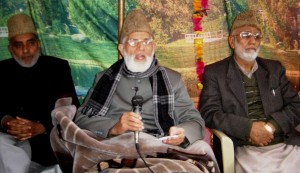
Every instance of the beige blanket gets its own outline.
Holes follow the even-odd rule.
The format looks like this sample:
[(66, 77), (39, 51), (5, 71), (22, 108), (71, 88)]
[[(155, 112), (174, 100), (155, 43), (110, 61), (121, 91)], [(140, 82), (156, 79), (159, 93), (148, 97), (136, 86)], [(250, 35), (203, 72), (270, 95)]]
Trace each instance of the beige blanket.
[[(193, 173), (200, 172), (219, 172), (218, 167), (213, 160), (214, 160), (208, 144), (199, 140), (186, 149), (165, 144), (154, 137), (145, 133), (140, 133), (139, 145), (140, 147), (140, 152), (150, 168), (145, 167), (144, 163), (140, 158), (136, 150), (134, 140), (134, 133), (130, 132), (111, 138), (101, 139), (97, 138), (94, 134), (89, 131), (81, 129), (72, 121), (76, 111), (76, 107), (71, 104), (71, 98), (64, 98), (66, 99), (61, 99), (56, 102), (56, 107), (52, 112), (52, 118), (54, 127), (51, 133), (51, 145), (57, 157), (60, 167), (64, 173), (70, 172), (74, 173), (95, 172), (118, 172), (137, 173), (150, 172), (150, 169), (154, 172), (164, 173), (165, 172), (189, 172)], [(118, 165), (118, 163), (127, 163), (128, 160), (134, 163), (128, 167), (128, 164), (122, 164)]]

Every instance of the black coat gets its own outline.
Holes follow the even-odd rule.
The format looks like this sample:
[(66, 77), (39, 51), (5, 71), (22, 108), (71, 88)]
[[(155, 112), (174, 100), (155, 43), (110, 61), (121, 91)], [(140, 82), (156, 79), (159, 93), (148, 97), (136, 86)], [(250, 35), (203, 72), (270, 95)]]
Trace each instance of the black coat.
[[(32, 153), (32, 160), (43, 165), (48, 166), (57, 163), (51, 147), (49, 137), (52, 127), (51, 112), (54, 108), (55, 102), (58, 98), (69, 96), (73, 97), (73, 104), (79, 107), (79, 102), (77, 98), (71, 74), (71, 71), (68, 62), (65, 60), (48, 56), (41, 56), (36, 64), (30, 68), (21, 67), (13, 58), (8, 59), (0, 62), (0, 82), (1, 80), (0, 89), (1, 93), (0, 98), (0, 118), (2, 119), (4, 115), (16, 116), (42, 123), (46, 129), (46, 133), (34, 137), (29, 140), (31, 145)], [(5, 129), (1, 129), (2, 132), (5, 132)]]
[[(200, 111), (205, 121), (207, 127), (220, 130), (228, 134), (236, 145), (238, 140), (247, 140), (250, 127), (247, 102), (245, 91), (239, 69), (235, 63), (233, 56), (212, 64), (206, 66), (203, 81), (204, 88), (200, 97)], [(265, 115), (269, 118), (275, 120), (277, 124), (285, 136), (284, 142), (287, 144), (300, 145), (300, 138), (296, 133), (295, 128), (300, 122), (300, 98), (286, 77), (285, 73), (285, 69), (279, 61), (257, 58), (258, 69), (254, 74), (256, 76)]]

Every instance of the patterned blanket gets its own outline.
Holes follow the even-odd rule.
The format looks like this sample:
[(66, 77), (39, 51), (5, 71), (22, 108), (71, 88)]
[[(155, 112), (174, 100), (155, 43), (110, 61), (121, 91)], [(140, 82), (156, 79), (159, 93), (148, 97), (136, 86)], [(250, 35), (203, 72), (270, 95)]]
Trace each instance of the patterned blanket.
[(90, 172), (113, 173), (119, 172), (134, 173), (159, 172), (159, 173), (170, 172), (189, 172), (193, 173), (200, 172), (213, 172), (218, 173), (219, 171), (210, 147), (206, 142), (200, 140), (185, 149), (175, 146), (165, 144), (154, 137), (145, 133), (140, 133), (139, 144), (140, 152), (146, 163), (141, 159), (135, 147), (134, 137), (134, 133), (130, 132), (111, 138), (101, 139), (97, 138), (94, 134), (86, 130), (80, 129), (72, 120), (76, 112), (76, 107), (71, 105), (71, 98), (59, 99), (56, 103), (56, 107), (52, 112), (52, 119), (54, 127), (51, 133), (51, 144), (63, 173), (85, 173)]

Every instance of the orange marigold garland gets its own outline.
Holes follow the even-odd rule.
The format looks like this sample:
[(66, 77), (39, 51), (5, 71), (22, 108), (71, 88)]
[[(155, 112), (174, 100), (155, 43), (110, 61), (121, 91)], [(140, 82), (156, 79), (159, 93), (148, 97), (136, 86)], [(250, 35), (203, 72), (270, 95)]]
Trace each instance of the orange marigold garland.
[(196, 35), (196, 36), (194, 39), (194, 43), (196, 58), (196, 69), (197, 77), (199, 81), (198, 85), (198, 89), (200, 89), (200, 91), (203, 87), (202, 82), (202, 78), (204, 71), (204, 69), (205, 65), (202, 58), (203, 54), (203, 38), (199, 37), (202, 31), (202, 29), (201, 22), (203, 17), (207, 15), (208, 5), (208, 0), (194, 0), (193, 3), (193, 15), (194, 31)]
[[(195, 35), (194, 42), (196, 61), (196, 69), (197, 77), (199, 81), (198, 85), (198, 89), (201, 90), (203, 89), (202, 80), (205, 65), (203, 61), (203, 39), (201, 36), (202, 29), (201, 22), (204, 15), (207, 16), (208, 4), (208, 0), (194, 0), (193, 3), (193, 11), (194, 9), (193, 16), (194, 29)], [(211, 130), (207, 128), (206, 129), (206, 133), (211, 135), (206, 135), (204, 140), (209, 142), (212, 148), (212, 140), (213, 136)]]

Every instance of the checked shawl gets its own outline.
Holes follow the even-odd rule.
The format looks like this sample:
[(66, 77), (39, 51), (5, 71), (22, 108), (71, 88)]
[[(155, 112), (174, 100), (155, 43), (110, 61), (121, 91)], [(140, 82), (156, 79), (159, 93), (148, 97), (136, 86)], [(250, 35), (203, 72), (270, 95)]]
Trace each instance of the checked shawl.
[[(134, 133), (130, 132), (110, 138), (98, 138), (90, 131), (79, 128), (72, 120), (75, 116), (76, 108), (72, 103), (72, 97), (57, 100), (55, 107), (51, 114), (54, 127), (51, 132), (50, 139), (53, 150), (58, 160), (60, 167), (64, 173), (148, 173), (149, 171), (145, 165), (141, 160), (136, 150), (134, 140)], [(187, 148), (183, 148), (165, 144), (160, 141), (154, 136), (141, 132), (139, 144), (140, 146), (140, 153), (154, 172), (159, 173), (175, 172), (188, 173), (219, 173), (217, 162), (213, 159), (213, 153), (211, 147), (204, 141), (197, 141)], [(129, 167), (125, 165), (121, 167), (110, 166), (110, 162), (121, 163), (125, 159), (137, 159), (136, 164)]]
[[(170, 127), (174, 125), (174, 114), (173, 116), (174, 108), (174, 94), (166, 72), (165, 68), (159, 65), (157, 60), (158, 59), (154, 58), (152, 63), (148, 70), (142, 73), (133, 73), (127, 69), (123, 59), (119, 60), (106, 70), (102, 77), (99, 80), (96, 85), (93, 93), (88, 101), (86, 106), (82, 109), (82, 113), (90, 117), (97, 116), (105, 116), (110, 106), (112, 99), (112, 97), (123, 74), (128, 77), (143, 78), (149, 78), (150, 82), (152, 86), (153, 94), (154, 115), (159, 121), (160, 129), (163, 133), (167, 133)], [(165, 115), (163, 116), (157, 116), (159, 115)]]

